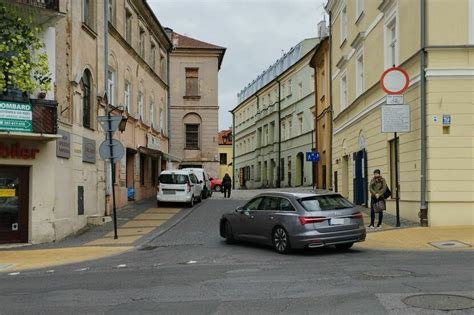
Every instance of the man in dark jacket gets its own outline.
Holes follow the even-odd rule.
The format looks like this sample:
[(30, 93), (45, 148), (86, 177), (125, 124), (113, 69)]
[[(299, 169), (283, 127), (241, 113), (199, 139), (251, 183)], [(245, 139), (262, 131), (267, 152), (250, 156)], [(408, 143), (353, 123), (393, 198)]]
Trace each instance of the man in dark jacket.
[(226, 173), (222, 181), (222, 185), (224, 194), (224, 198), (230, 198), (232, 182), (231, 178), (228, 173)]
[[(378, 201), (384, 201), (384, 196), (387, 189), (387, 185), (385, 179), (381, 175), (380, 169), (374, 169), (374, 176), (370, 183), (371, 203), (371, 222), (368, 228), (374, 228), (375, 214), (376, 211), (374, 207)], [(378, 217), (378, 221), (377, 228), (381, 228), (383, 216), (383, 210), (379, 209), (378, 212), (379, 213)]]

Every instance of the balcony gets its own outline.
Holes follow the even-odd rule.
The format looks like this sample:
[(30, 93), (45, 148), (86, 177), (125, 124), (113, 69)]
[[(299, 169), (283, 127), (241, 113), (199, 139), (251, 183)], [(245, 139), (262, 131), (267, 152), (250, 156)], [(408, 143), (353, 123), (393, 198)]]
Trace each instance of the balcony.
[(36, 7), (44, 9), (54, 10), (55, 11), (59, 11), (59, 0), (12, 0), (15, 2), (19, 4), (25, 4)]
[(31, 17), (33, 24), (37, 25), (48, 26), (53, 26), (61, 18), (65, 16), (60, 10), (60, 0), (0, 0), (0, 4), (4, 4), (13, 6), (18, 9), (18, 13), (25, 18)]
[[(56, 133), (58, 129), (57, 118), (57, 102), (53, 100), (35, 99), (30, 99), (13, 95), (0, 95), (0, 138), (21, 139), (42, 140), (51, 141), (62, 137)], [(12, 104), (31, 104), (31, 122), (28, 117), (30, 111), (22, 112), (22, 111), (8, 108)]]

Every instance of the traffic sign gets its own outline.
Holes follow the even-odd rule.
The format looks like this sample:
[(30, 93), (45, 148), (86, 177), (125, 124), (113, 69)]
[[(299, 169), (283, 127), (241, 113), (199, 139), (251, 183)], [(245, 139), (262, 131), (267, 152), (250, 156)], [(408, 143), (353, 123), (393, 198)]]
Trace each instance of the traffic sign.
[[(123, 118), (122, 116), (98, 116), (97, 119), (99, 123), (105, 132), (115, 132)], [(109, 118), (110, 120), (110, 130), (109, 127)]]
[[(112, 143), (110, 143), (110, 140), (106, 140), (101, 143), (99, 147), (99, 154), (102, 159), (112, 159), (115, 161), (121, 160), (125, 153), (125, 150), (121, 142), (116, 139), (112, 139)], [(112, 146), (112, 150), (110, 150), (111, 145)]]
[(314, 162), (318, 162), (320, 158), (320, 154), (317, 152), (306, 152), (306, 161)]
[(404, 104), (404, 96), (399, 94), (395, 94), (393, 95), (387, 95), (386, 98), (386, 104), (389, 105), (400, 105)]
[(380, 83), (384, 91), (388, 94), (392, 95), (397, 94), (401, 94), (408, 88), (409, 82), (409, 77), (407, 73), (403, 68), (399, 67), (393, 67), (384, 71), (380, 79)]

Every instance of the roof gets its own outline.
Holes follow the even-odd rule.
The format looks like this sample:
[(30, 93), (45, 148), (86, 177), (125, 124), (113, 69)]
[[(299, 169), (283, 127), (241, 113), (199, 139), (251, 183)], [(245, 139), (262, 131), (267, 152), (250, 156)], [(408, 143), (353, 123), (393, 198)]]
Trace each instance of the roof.
[(226, 48), (209, 43), (192, 38), (175, 32), (169, 28), (171, 35), (171, 40), (174, 49), (181, 49), (210, 50), (214, 50), (219, 51), (219, 70), (226, 50)]
[(232, 130), (230, 129), (226, 130), (223, 130), (218, 132), (218, 145), (231, 145), (232, 143)]

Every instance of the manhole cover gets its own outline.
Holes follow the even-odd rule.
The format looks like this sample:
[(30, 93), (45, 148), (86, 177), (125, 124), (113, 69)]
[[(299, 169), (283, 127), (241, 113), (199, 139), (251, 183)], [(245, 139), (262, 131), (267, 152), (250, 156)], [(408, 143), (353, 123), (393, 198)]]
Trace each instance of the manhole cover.
[(407, 305), (419, 308), (434, 310), (450, 311), (455, 310), (462, 310), (472, 308), (474, 307), (474, 300), (471, 298), (463, 296), (443, 294), (425, 294), (421, 295), (418, 295), (406, 297), (403, 301)]
[(459, 241), (452, 240), (452, 241), (433, 242), (430, 242), (429, 244), (439, 249), (443, 249), (460, 248), (466, 248), (471, 247), (470, 245)]
[(365, 275), (373, 277), (388, 277), (386, 278), (393, 277), (399, 277), (410, 276), (411, 274), (412, 273), (408, 271), (396, 270), (376, 270), (372, 271), (364, 272), (364, 276)]

